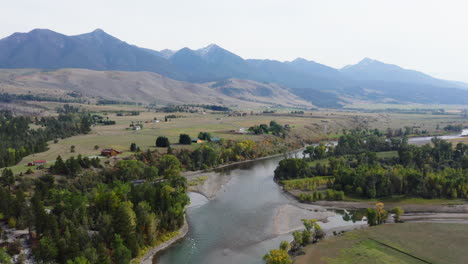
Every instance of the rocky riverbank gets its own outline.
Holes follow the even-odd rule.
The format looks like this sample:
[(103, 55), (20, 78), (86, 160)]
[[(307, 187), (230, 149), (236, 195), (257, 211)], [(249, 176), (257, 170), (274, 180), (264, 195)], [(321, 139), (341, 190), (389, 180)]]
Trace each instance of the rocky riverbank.
[(179, 229), (178, 234), (169, 240), (162, 243), (152, 248), (142, 257), (141, 258), (138, 263), (143, 264), (153, 264), (153, 257), (161, 251), (167, 248), (171, 245), (184, 237), (185, 237), (189, 230), (189, 226), (187, 222), (188, 221), (184, 221), (184, 225)]

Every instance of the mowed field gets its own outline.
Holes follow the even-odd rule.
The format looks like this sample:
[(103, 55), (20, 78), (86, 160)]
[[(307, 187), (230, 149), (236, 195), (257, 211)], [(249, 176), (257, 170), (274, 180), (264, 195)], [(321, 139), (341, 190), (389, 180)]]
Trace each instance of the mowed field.
[(351, 231), (346, 233), (342, 236), (328, 238), (316, 244), (308, 246), (304, 248), (305, 254), (296, 258), (293, 263), (296, 264), (316, 264), (320, 263), (335, 264), (369, 264), (373, 263), (386, 264), (402, 263), (417, 264), (427, 263), (450, 264), (461, 264), (468, 263), (468, 253), (467, 249), (468, 241), (468, 225), (464, 224), (418, 223), (405, 223), (401, 224), (386, 224), (361, 230)]

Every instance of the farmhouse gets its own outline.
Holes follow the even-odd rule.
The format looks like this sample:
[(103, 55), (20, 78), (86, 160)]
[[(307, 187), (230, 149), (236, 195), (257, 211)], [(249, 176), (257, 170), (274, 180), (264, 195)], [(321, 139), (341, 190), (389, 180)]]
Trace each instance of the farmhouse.
[(192, 139), (192, 143), (203, 143), (203, 140), (197, 138), (193, 138), (195, 139)]
[(117, 156), (117, 155), (122, 153), (122, 151), (118, 151), (114, 149), (103, 149), (101, 152), (101, 156), (111, 157), (113, 156)]

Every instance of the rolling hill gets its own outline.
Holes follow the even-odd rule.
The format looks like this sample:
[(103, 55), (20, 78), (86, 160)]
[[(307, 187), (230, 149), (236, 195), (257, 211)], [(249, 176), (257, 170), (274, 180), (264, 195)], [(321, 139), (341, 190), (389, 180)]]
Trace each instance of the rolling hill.
[(99, 98), (120, 101), (163, 104), (216, 104), (229, 106), (248, 107), (269, 106), (280, 105), (286, 107), (311, 108), (312, 104), (291, 93), (287, 88), (274, 84), (266, 84), (248, 80), (228, 79), (221, 82), (199, 83), (191, 83), (174, 80), (156, 73), (146, 72), (112, 71), (96, 71), (84, 69), (63, 69), (52, 71), (44, 71), (32, 69), (0, 70), (0, 93), (34, 94), (39, 95), (61, 97), (72, 91), (80, 94), (85, 97), (99, 99)]

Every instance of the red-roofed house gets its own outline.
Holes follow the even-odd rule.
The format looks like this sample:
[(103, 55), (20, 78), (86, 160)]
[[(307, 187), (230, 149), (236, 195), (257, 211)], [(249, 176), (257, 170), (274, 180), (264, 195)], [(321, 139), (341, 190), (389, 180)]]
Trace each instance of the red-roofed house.
[(118, 156), (116, 155), (123, 153), (120, 151), (118, 151), (114, 149), (103, 149), (101, 152), (101, 156), (111, 157), (112, 156)]

